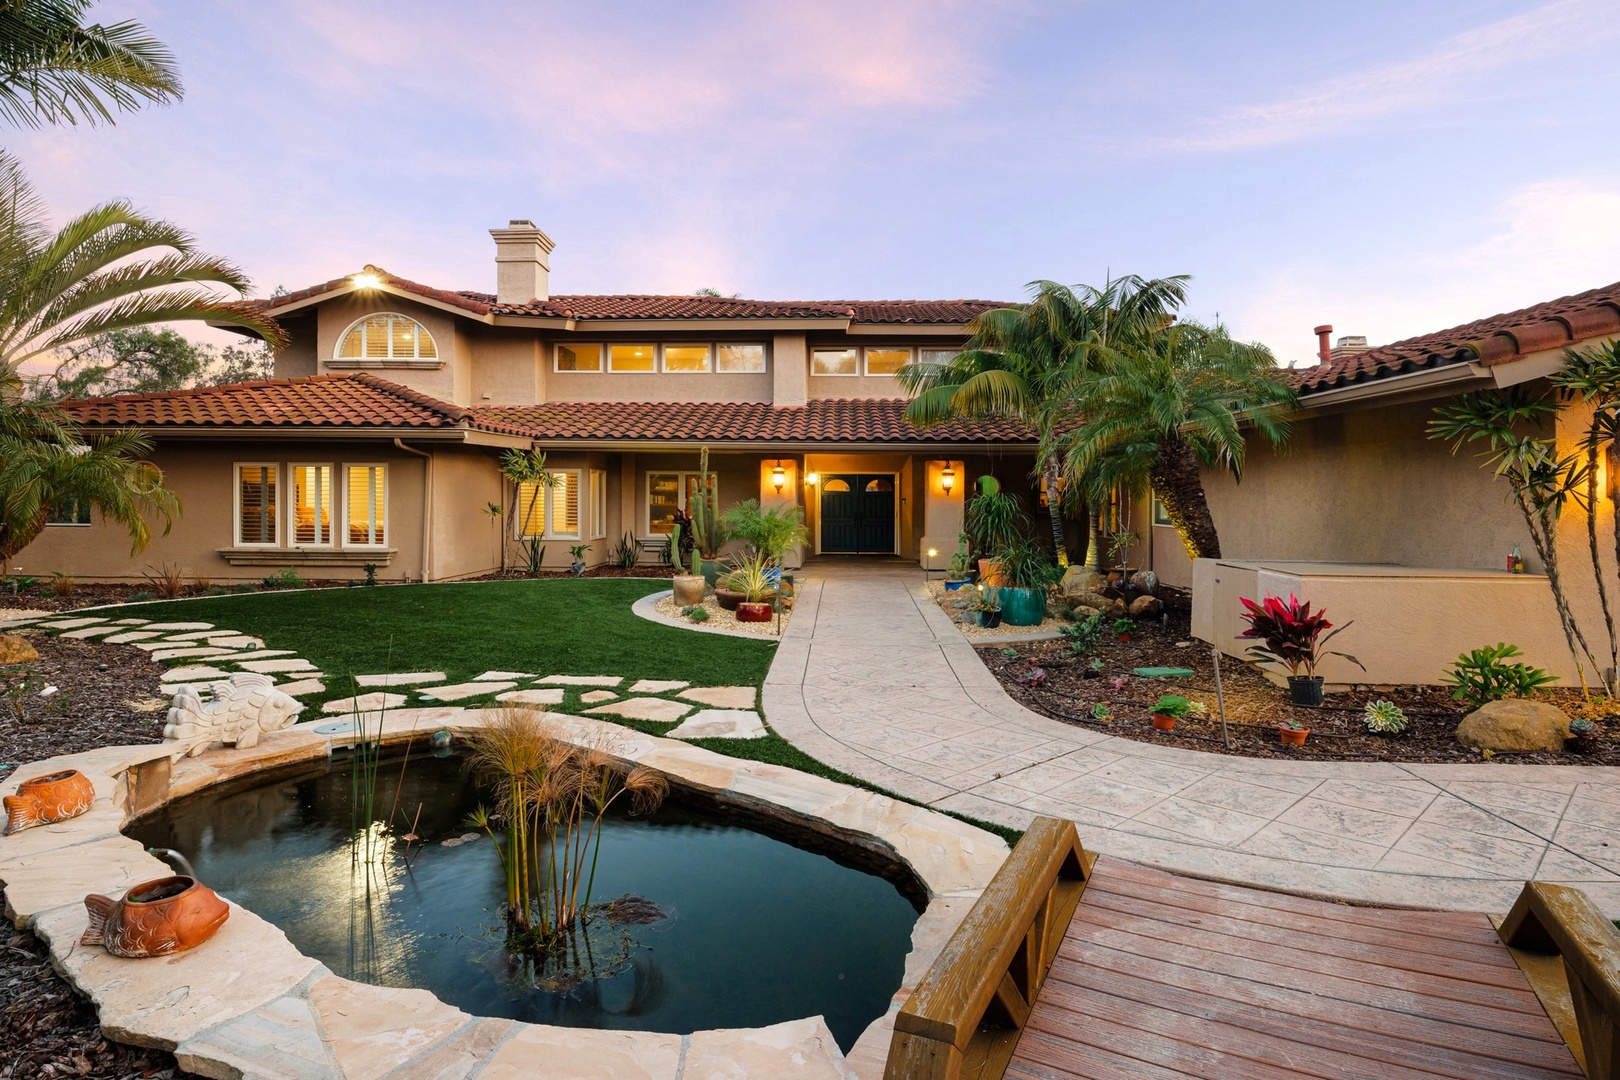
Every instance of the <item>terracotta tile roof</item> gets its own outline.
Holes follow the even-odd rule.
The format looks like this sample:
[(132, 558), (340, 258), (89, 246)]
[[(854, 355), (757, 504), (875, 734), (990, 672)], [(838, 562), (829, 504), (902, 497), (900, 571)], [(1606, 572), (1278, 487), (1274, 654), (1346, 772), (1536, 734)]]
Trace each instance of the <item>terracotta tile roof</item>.
[[(786, 319), (845, 318), (860, 322), (927, 324), (960, 324), (987, 310), (1008, 305), (1002, 302), (985, 300), (891, 301), (766, 301), (703, 296), (605, 295), (561, 295), (521, 304), (498, 304), (494, 295), (475, 291), (445, 291), (401, 278), (369, 265), (366, 270), (377, 274), (391, 287), (466, 310), (474, 315), (519, 315), (587, 320), (600, 319), (716, 319), (771, 318)], [(261, 308), (270, 311), (347, 287), (351, 279), (343, 277), (275, 298), (253, 302)]]
[(769, 403), (708, 402), (638, 403), (608, 402), (555, 402), (523, 407), (487, 407), (476, 410), (478, 417), (525, 430), (538, 440), (759, 441), (847, 443), (900, 443), (1033, 442), (1032, 432), (1015, 421), (1000, 419), (947, 423), (924, 429), (913, 428), (903, 417), (905, 402), (899, 399), (819, 399), (799, 407), (776, 407)]
[(1534, 352), (1571, 346), (1585, 340), (1620, 333), (1620, 282), (1604, 287), (1356, 353), (1298, 372), (1300, 392), (1307, 394), (1365, 380), (1429, 368), (1470, 361), (1491, 365), (1510, 361)]

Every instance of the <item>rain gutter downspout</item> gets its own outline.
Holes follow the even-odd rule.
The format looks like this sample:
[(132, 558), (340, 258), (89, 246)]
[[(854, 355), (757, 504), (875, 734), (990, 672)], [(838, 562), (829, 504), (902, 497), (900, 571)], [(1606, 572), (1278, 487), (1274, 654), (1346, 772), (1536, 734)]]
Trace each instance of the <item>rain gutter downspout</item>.
[(424, 458), (424, 491), (421, 530), (422, 559), (421, 578), (423, 583), (430, 582), (431, 560), (431, 528), (433, 501), (433, 470), (434, 460), (432, 454), (406, 445), (401, 438), (395, 437), (393, 441), (395, 446), (402, 451)]

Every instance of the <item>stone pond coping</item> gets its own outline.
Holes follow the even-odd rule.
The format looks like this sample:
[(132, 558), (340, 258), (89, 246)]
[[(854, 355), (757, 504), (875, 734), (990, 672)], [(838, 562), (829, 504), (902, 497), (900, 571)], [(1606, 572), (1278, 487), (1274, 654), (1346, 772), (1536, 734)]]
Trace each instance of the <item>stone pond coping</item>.
[(634, 602), (631, 609), (633, 614), (646, 620), (664, 625), (695, 632), (728, 636), (744, 639), (774, 643), (780, 642), (783, 638), (774, 634), (758, 634), (746, 631), (714, 627), (684, 619), (673, 618), (656, 611), (656, 603), (672, 595), (673, 589), (667, 589), (645, 596)]
[[(210, 1077), (316, 1078), (616, 1078), (630, 1080), (766, 1077), (880, 1080), (895, 1015), (1009, 852), (1003, 839), (934, 811), (778, 766), (737, 759), (586, 718), (552, 714), (560, 731), (583, 745), (608, 742), (615, 757), (654, 768), (675, 784), (869, 852), (909, 870), (927, 892), (929, 904), (914, 929), (901, 987), (845, 1058), (819, 1016), (754, 1029), (710, 1030), (686, 1035), (557, 1027), (468, 1015), (423, 990), (377, 987), (341, 978), (294, 948), (281, 930), (238, 904), (216, 937), (194, 950), (166, 958), (129, 960), (77, 943), (88, 922), (82, 898), (91, 891), (114, 894), (173, 871), (119, 831), (136, 814), (234, 779), (323, 757), (353, 741), (343, 721), (324, 716), (263, 737), (254, 749), (219, 749), (176, 761), (164, 745), (110, 747), (23, 765), (0, 785), (0, 795), (12, 793), (23, 779), (67, 768), (79, 768), (96, 784), (97, 800), (82, 817), (0, 838), (0, 871), (9, 919), (43, 938), (57, 970), (96, 1006), (104, 1033), (117, 1041), (173, 1050), (183, 1068)], [(463, 735), (477, 728), (491, 712), (447, 707), (399, 710), (380, 721), (384, 742), (398, 743), (445, 728)]]

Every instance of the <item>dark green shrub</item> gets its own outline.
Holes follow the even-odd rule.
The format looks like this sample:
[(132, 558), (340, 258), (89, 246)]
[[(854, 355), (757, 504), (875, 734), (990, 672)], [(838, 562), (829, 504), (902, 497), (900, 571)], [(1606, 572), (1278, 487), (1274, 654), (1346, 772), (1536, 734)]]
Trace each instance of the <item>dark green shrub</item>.
[(1095, 649), (1102, 639), (1105, 631), (1105, 616), (1096, 613), (1078, 622), (1072, 622), (1060, 628), (1072, 653), (1077, 656), (1086, 655)]
[(1517, 646), (1503, 643), (1460, 654), (1453, 667), (1445, 674), (1444, 681), (1454, 686), (1453, 698), (1476, 708), (1488, 702), (1509, 698), (1532, 698), (1541, 688), (1558, 680), (1543, 669), (1509, 659), (1521, 655)]

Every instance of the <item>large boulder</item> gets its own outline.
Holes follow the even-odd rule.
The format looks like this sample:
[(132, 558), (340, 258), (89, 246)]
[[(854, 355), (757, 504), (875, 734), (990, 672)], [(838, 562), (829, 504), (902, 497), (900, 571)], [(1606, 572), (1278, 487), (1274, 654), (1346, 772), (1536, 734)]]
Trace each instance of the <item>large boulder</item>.
[(1064, 595), (1069, 598), (1080, 597), (1101, 591), (1108, 583), (1105, 576), (1083, 566), (1071, 566), (1065, 572), (1061, 585), (1061, 589)]
[(1138, 597), (1129, 604), (1128, 613), (1132, 618), (1137, 619), (1157, 618), (1163, 613), (1164, 607), (1163, 602), (1150, 594)]
[(0, 666), (30, 662), (38, 659), (38, 652), (27, 639), (18, 635), (0, 634)]
[(1139, 570), (1131, 575), (1128, 582), (1132, 587), (1147, 595), (1152, 595), (1156, 594), (1158, 583), (1158, 576), (1153, 570)]
[(1507, 699), (1487, 703), (1466, 716), (1457, 728), (1456, 737), (1462, 744), (1478, 749), (1497, 752), (1561, 751), (1570, 735), (1570, 717), (1553, 705), (1529, 700)]

